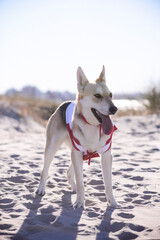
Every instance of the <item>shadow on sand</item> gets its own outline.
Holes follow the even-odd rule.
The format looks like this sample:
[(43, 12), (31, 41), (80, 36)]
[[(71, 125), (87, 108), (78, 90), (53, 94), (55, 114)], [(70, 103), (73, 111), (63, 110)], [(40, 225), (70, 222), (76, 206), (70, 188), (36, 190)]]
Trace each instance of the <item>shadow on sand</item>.
[(108, 206), (105, 213), (103, 218), (100, 224), (97, 228), (99, 231), (97, 234), (96, 238), (94, 239), (99, 240), (106, 239), (104, 240), (111, 239), (109, 240), (113, 239), (109, 236), (111, 232), (115, 230), (115, 228), (114, 224), (111, 224), (112, 217), (111, 217), (113, 212), (115, 209)]
[[(71, 197), (72, 193), (66, 190), (62, 197), (62, 202), (59, 201), (62, 206), (62, 210), (59, 216), (54, 215), (55, 210), (53, 208), (51, 204), (46, 207), (41, 203), (42, 197), (36, 194), (32, 202), (27, 204), (27, 208), (29, 209), (29, 212), (25, 219), (16, 235), (15, 235), (10, 239), (15, 240), (45, 240), (56, 240), (54, 239), (63, 240), (65, 239), (74, 240), (77, 238), (78, 230), (78, 224), (82, 215), (83, 209), (78, 209), (74, 210), (71, 203)], [(70, 217), (72, 214), (72, 218)]]

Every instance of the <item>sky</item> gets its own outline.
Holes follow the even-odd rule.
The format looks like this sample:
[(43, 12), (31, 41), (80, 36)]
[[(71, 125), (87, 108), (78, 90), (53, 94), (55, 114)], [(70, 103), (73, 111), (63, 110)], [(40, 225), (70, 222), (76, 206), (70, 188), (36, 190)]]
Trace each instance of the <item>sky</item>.
[(114, 93), (122, 93), (145, 92), (150, 87), (156, 84), (160, 85), (160, 0), (0, 0), (0, 93), (4, 93), (8, 88), (15, 88), (19, 90), (24, 86), (29, 85), (36, 86), (42, 91), (65, 91), (76, 92), (77, 86), (76, 73), (78, 66), (81, 66), (89, 81), (93, 81), (97, 79), (104, 64), (106, 71), (106, 80), (109, 87)]

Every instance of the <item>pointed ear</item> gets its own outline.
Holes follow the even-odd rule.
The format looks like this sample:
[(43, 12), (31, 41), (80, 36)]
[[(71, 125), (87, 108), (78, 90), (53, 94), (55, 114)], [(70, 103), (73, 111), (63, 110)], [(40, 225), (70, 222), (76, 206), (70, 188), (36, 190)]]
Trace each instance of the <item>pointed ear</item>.
[(82, 67), (78, 67), (77, 72), (77, 87), (79, 92), (83, 92), (85, 87), (89, 82), (84, 73), (82, 69), (80, 68)]
[(95, 81), (97, 82), (102, 81), (106, 82), (105, 73), (105, 68), (103, 64), (103, 66), (102, 71), (99, 76), (99, 78)]

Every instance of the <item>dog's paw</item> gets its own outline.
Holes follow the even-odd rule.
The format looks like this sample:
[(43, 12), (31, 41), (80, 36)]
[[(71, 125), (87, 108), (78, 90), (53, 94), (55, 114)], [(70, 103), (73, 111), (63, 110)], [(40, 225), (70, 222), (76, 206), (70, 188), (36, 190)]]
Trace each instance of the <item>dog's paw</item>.
[(118, 206), (118, 204), (115, 199), (112, 199), (112, 201), (108, 201), (110, 207), (115, 208), (119, 207)]
[(44, 196), (45, 194), (45, 192), (42, 192), (37, 189), (35, 193), (39, 195), (40, 196)]
[(41, 196), (44, 196), (45, 194), (45, 188), (44, 184), (40, 183), (36, 191), (36, 195), (37, 194)]
[(76, 201), (73, 205), (73, 207), (74, 209), (79, 208), (84, 208), (84, 202), (80, 202)]

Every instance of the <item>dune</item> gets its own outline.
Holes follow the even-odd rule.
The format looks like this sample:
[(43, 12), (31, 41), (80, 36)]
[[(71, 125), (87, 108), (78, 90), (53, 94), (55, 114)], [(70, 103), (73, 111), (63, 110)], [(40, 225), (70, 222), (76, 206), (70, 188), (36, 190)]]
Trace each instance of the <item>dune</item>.
[(0, 177), (0, 240), (6, 240), (10, 239), (19, 240), (40, 240), (45, 239), (70, 240), (97, 239), (95, 240), (112, 239), (160, 239), (160, 149), (159, 145), (160, 141), (160, 119), (157, 115), (121, 117), (114, 120), (118, 128), (113, 137), (112, 152), (114, 158), (113, 163), (113, 182), (114, 194), (119, 206), (115, 209), (108, 206), (105, 197), (101, 170), (100, 159), (93, 159), (90, 166), (84, 161), (85, 204), (85, 209), (73, 209), (72, 205), (76, 196), (71, 190), (67, 182), (66, 173), (70, 163), (70, 153), (66, 146), (62, 145), (52, 162), (45, 195), (41, 197), (35, 194), (39, 182), (40, 174), (43, 164), (43, 155), (45, 143), (45, 128), (30, 118), (23, 118), (11, 117), (1, 114), (0, 119)]

